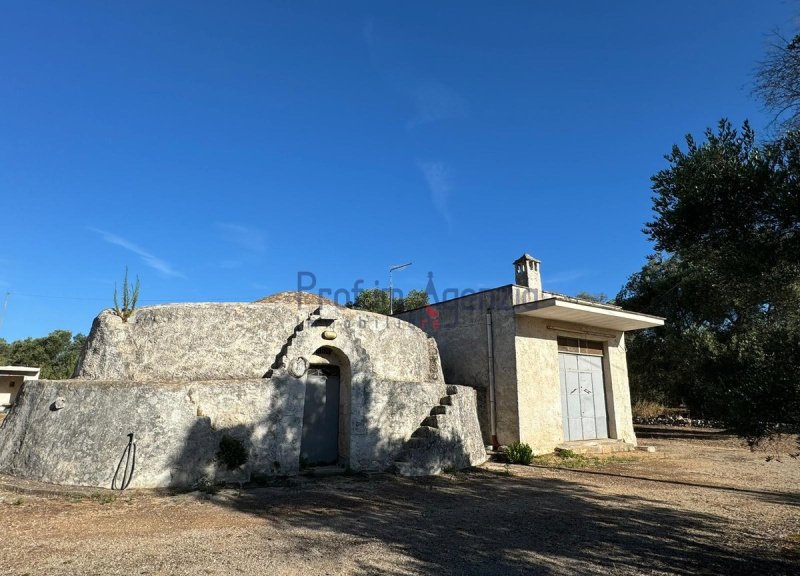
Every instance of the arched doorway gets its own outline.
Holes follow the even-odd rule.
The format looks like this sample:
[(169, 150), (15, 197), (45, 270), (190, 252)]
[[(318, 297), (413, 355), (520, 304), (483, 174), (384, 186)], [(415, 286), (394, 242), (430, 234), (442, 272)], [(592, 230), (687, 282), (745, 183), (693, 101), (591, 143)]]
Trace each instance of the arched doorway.
[(318, 349), (309, 359), (310, 366), (306, 375), (306, 386), (300, 456), (301, 467), (308, 467), (332, 465), (347, 465), (349, 450), (349, 438), (350, 366), (347, 357), (339, 350), (330, 346), (325, 346)]

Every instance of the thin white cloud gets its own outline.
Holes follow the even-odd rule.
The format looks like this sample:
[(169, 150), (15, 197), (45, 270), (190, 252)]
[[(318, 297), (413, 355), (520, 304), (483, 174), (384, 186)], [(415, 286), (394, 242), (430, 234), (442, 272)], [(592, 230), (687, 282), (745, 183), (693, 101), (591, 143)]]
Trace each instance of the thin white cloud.
[(449, 168), (444, 162), (418, 162), (417, 164), (424, 177), (428, 187), (433, 205), (446, 222), (448, 227), (452, 227), (452, 216), (449, 207), (449, 201), (452, 194), (453, 186), (453, 181), (451, 172)]
[(467, 100), (450, 87), (438, 80), (417, 72), (406, 63), (404, 42), (393, 40), (385, 34), (381, 35), (376, 31), (377, 25), (374, 19), (367, 19), (362, 28), (362, 35), (372, 64), (391, 88), (410, 101), (413, 111), (407, 123), (408, 129), (445, 120), (461, 118), (468, 115), (468, 105)]
[(221, 230), (226, 240), (239, 246), (248, 251), (256, 253), (262, 253), (266, 251), (266, 238), (264, 233), (258, 229), (235, 223), (217, 223), (217, 228)]
[(100, 235), (107, 243), (121, 247), (139, 256), (146, 265), (167, 276), (184, 278), (184, 275), (177, 271), (168, 263), (162, 259), (145, 250), (136, 244), (114, 234), (95, 228), (88, 229)]
[(585, 277), (590, 274), (585, 270), (576, 269), (572, 270), (566, 270), (558, 272), (552, 275), (547, 275), (546, 280), (549, 285), (559, 285), (572, 282)]
[(415, 113), (408, 125), (411, 128), (444, 120), (464, 117), (467, 113), (467, 105), (466, 100), (454, 91), (442, 83), (434, 80), (421, 80), (411, 86), (409, 93), (415, 107)]

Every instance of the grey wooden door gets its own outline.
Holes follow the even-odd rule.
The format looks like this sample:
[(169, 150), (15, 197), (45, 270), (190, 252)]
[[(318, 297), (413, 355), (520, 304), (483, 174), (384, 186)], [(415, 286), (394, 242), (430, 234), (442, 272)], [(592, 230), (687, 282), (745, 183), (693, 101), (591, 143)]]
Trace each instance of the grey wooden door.
[(559, 353), (560, 367), (563, 431), (565, 441), (608, 438), (608, 428), (604, 382), (601, 356)]
[(338, 460), (339, 406), (339, 397), (340, 377), (338, 367), (330, 366), (310, 368), (307, 375), (300, 457), (303, 465), (316, 465), (335, 464)]

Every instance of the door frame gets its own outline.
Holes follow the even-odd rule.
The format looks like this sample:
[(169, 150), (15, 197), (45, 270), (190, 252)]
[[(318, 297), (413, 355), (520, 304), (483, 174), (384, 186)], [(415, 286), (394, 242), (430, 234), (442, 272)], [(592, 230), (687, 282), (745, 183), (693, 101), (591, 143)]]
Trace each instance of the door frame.
[(339, 347), (332, 344), (327, 344), (317, 348), (308, 358), (311, 367), (318, 367), (327, 365), (339, 367), (339, 396), (338, 419), (338, 460), (337, 464), (346, 468), (350, 467), (351, 444), (352, 380), (352, 369), (349, 357)]
[[(615, 421), (613, 411), (613, 392), (610, 379), (608, 339), (592, 339), (587, 337), (581, 338), (573, 336), (562, 336), (557, 336), (557, 352), (559, 360), (558, 378), (559, 394), (562, 395), (562, 380), (561, 355), (587, 356), (601, 359), (601, 373), (604, 398), (606, 437), (594, 439), (617, 438), (616, 430), (611, 424)], [(580, 341), (600, 345), (601, 354), (587, 354), (581, 351)], [(565, 420), (568, 415), (564, 414), (565, 404), (561, 402), (561, 422), (562, 440), (566, 442), (571, 441), (582, 441), (580, 440), (568, 440), (568, 428), (565, 434)], [(562, 342), (567, 340), (579, 342), (577, 351), (561, 350)], [(599, 350), (597, 346), (591, 348), (587, 346), (587, 349)]]

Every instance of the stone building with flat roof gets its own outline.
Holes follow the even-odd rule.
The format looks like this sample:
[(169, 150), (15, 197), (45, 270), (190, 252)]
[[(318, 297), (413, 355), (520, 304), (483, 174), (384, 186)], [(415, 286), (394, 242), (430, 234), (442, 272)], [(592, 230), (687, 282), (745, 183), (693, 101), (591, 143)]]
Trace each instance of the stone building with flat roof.
[(426, 306), (396, 315), (419, 327), (436, 340), (441, 357), (444, 379), (477, 389), (480, 421), (484, 442), (504, 446), (518, 440), (529, 443), (536, 453), (549, 452), (560, 446), (579, 450), (591, 447), (599, 451), (627, 450), (637, 445), (633, 429), (625, 346), (625, 332), (664, 325), (662, 318), (626, 311), (618, 307), (572, 298), (543, 290), (539, 261), (526, 253), (514, 262), (515, 283)]
[(33, 380), (38, 379), (40, 372), (40, 368), (36, 367), (14, 366), (0, 366), (0, 412), (7, 411), (13, 404), (19, 391), (26, 380)]

